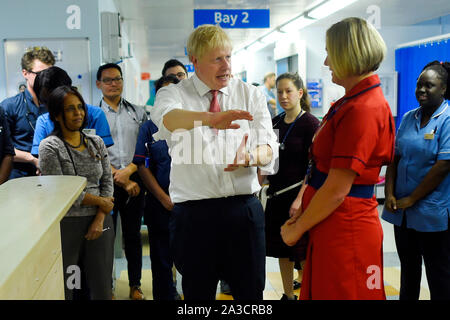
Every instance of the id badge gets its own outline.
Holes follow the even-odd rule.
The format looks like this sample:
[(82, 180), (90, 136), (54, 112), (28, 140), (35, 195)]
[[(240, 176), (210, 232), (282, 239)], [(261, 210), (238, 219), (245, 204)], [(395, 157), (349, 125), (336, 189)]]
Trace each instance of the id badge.
[(424, 135), (424, 139), (427, 140), (433, 140), (435, 135), (434, 133), (427, 133)]

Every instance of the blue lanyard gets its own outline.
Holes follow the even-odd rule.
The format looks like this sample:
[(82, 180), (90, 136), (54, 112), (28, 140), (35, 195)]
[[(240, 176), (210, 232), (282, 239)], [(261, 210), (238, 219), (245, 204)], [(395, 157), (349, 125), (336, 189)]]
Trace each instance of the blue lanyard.
[[(285, 142), (289, 134), (296, 122), (306, 111), (302, 110), (301, 111), (294, 121), (291, 123), (286, 133), (283, 138), (283, 141), (281, 143), (279, 148), (282, 150), (285, 150)], [(284, 116), (283, 120), (285, 118)], [(278, 125), (278, 122), (277, 123)]]

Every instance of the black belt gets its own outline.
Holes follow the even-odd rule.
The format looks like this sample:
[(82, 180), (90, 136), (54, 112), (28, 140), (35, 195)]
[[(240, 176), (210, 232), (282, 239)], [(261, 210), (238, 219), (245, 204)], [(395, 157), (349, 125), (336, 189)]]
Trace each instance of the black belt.
[[(353, 197), (364, 198), (369, 199), (373, 197), (374, 193), (374, 185), (361, 185), (353, 184), (347, 196)], [(308, 177), (308, 185), (312, 186), (317, 190), (323, 185), (328, 175), (320, 171), (315, 168), (312, 168), (310, 177)]]

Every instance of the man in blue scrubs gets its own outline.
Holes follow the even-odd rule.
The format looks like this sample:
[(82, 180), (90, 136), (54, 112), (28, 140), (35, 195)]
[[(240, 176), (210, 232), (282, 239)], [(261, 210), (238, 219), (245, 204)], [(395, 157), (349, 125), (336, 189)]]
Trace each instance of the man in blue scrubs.
[(27, 89), (22, 93), (20, 93), (13, 97), (8, 98), (1, 102), (0, 105), (5, 111), (11, 133), (15, 153), (13, 167), (10, 175), (10, 179), (27, 176), (31, 176), (36, 175), (39, 160), (30, 153), (32, 146), (37, 117), (47, 111), (45, 107), (39, 105), (38, 99), (33, 89), (34, 80), (39, 72), (48, 68), (54, 65), (55, 59), (51, 51), (44, 47), (33, 47), (24, 54), (21, 61), (22, 73), (26, 81)]
[(272, 91), (272, 89), (276, 87), (275, 86), (276, 74), (272, 72), (267, 74), (266, 74), (264, 78), (264, 83), (261, 87), (266, 99), (268, 109), (272, 118), (276, 116), (278, 112), (277, 107), (276, 99), (275, 95)]
[[(41, 103), (46, 105), (48, 94), (57, 87), (63, 85), (72, 86), (72, 81), (66, 71), (58, 67), (54, 66), (41, 72), (36, 78), (34, 85), (34, 90), (39, 97)], [(87, 118), (88, 116), (86, 127), (83, 132), (100, 136), (103, 140), (106, 146), (109, 147), (114, 144), (110, 131), (109, 125), (107, 121), (106, 116), (101, 108), (87, 104)], [(38, 117), (36, 124), (31, 154), (37, 156), (40, 142), (48, 136), (50, 135), (54, 128), (54, 124), (50, 119), (49, 114), (46, 113)]]

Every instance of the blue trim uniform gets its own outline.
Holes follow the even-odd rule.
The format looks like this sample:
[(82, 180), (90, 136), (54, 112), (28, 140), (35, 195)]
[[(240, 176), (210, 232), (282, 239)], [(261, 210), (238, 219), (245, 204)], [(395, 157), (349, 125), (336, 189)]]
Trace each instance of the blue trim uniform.
[[(399, 199), (410, 195), (422, 181), (437, 160), (450, 160), (450, 108), (445, 100), (441, 106), (437, 109), (425, 127), (420, 128), (421, 112), (420, 108), (409, 111), (404, 117), (397, 132), (395, 152), (401, 156), (398, 166), (395, 188), (395, 197)], [(382, 215), (383, 219), (397, 226), (401, 226), (404, 216), (406, 216), (406, 227), (422, 232), (435, 232), (447, 230), (450, 213), (450, 176), (449, 174), (435, 190), (410, 208), (392, 213), (384, 209)]]
[[(42, 105), (38, 107), (34, 104), (31, 94), (27, 89), (24, 93), (20, 93), (15, 96), (6, 99), (1, 102), (0, 105), (4, 109), (7, 118), (13, 144), (16, 149), (27, 152), (31, 151), (37, 118), (41, 115), (47, 112), (46, 107)], [(14, 166), (9, 179), (35, 175), (36, 169), (33, 164), (14, 162)]]
[[(169, 220), (172, 213), (164, 208), (160, 202), (149, 192), (147, 192), (146, 203), (146, 208), (144, 212), (144, 222), (148, 227), (149, 231), (150, 257), (152, 266), (153, 288), (153, 296), (155, 300), (173, 300), (176, 294), (176, 290), (174, 287), (172, 274), (173, 258), (170, 250), (169, 237)], [(171, 159), (168, 150), (167, 142), (163, 140), (154, 141), (153, 135), (158, 131), (157, 127), (150, 119), (141, 126), (138, 136), (135, 154), (132, 162), (138, 165), (145, 165), (155, 177), (161, 188), (169, 195), (169, 192)]]
[(11, 140), (11, 136), (8, 124), (6, 118), (6, 116), (3, 109), (0, 106), (0, 166), (5, 155), (15, 155), (14, 148), (14, 147)]

